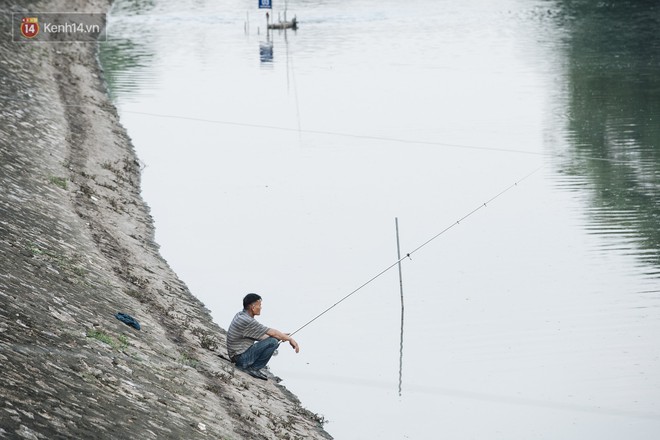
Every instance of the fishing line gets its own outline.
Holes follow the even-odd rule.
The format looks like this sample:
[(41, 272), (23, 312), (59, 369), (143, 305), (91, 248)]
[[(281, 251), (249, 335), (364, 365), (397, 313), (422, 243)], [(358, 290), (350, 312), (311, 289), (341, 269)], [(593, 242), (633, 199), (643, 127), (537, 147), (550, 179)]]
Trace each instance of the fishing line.
[(122, 110), (122, 113), (134, 114), (162, 118), (168, 118), (193, 121), (197, 122), (229, 125), (242, 127), (268, 129), (281, 131), (344, 137), (369, 140), (394, 142), (412, 144), (450, 147), (459, 148), (525, 154), (538, 156), (545, 154), (540, 152), (505, 148), (490, 147), (440, 142), (407, 139), (373, 135), (369, 135), (323, 130), (317, 130), (285, 127), (261, 124), (227, 121), (185, 116), (172, 115), (148, 112)]
[(408, 253), (403, 257), (401, 257), (396, 261), (379, 272), (368, 280), (307, 322), (295, 331), (289, 334), (291, 336), (297, 333), (321, 317), (340, 304), (377, 279), (393, 268), (398, 266), (401, 262), (407, 258), (411, 259), (412, 255), (431, 243), (439, 237), (465, 220), (501, 196), (539, 171), (544, 166), (541, 166), (517, 181), (513, 183), (489, 199), (475, 208), (453, 223)]
[[(275, 130), (301, 134), (301, 133), (369, 140), (444, 147), (521, 154), (544, 157), (572, 158), (569, 154), (529, 151), (511, 148), (492, 147), (480, 145), (475, 145), (419, 140), (362, 134), (349, 133), (327, 130), (301, 129), (298, 113), (298, 128), (261, 124), (201, 118), (186, 116), (127, 110), (120, 110), (115, 106), (119, 114), (132, 114), (160, 118), (165, 118), (203, 123), (218, 124), (242, 127)], [(586, 155), (580, 155), (577, 159), (623, 164), (642, 164), (647, 161), (641, 160), (618, 159), (598, 157)], [(35, 98), (31, 97), (30, 99), (0, 95), (0, 100), (7, 101), (30, 101), (34, 102)], [(61, 107), (96, 108), (97, 106), (89, 104), (71, 104), (59, 103)]]
[[(394, 142), (410, 144), (450, 147), (455, 148), (470, 149), (524, 154), (538, 156), (543, 156), (544, 153), (533, 151), (529, 151), (507, 148), (501, 148), (473, 145), (397, 138), (392, 137), (350, 133), (327, 130), (320, 130), (302, 129), (300, 125), (298, 103), (297, 91), (294, 90), (297, 108), (298, 128), (293, 128), (280, 126), (203, 118), (188, 116), (157, 113), (141, 111), (125, 110), (117, 111), (123, 114), (132, 114), (159, 118), (163, 118), (204, 123), (227, 125), (240, 127), (266, 129), (279, 131), (341, 137), (370, 140)], [(34, 98), (27, 99), (18, 97), (0, 96), (0, 100), (11, 101), (34, 101)], [(81, 108), (85, 107), (96, 108), (96, 105), (86, 104), (66, 104), (62, 103), (61, 106), (66, 107), (76, 107)]]

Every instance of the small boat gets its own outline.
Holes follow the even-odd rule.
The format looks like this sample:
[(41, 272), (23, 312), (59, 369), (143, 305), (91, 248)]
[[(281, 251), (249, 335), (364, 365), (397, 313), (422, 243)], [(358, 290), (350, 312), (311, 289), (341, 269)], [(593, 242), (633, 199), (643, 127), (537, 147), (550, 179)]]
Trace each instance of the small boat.
[(294, 18), (290, 21), (280, 21), (272, 23), (268, 23), (267, 27), (269, 28), (267, 29), (290, 29), (297, 30), (298, 25), (297, 23), (297, 19), (294, 15)]

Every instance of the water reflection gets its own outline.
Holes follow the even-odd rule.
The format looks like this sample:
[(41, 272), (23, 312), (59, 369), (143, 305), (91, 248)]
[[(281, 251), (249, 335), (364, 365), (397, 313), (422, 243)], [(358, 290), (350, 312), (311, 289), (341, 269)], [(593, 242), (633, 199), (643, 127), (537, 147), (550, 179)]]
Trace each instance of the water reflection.
[(399, 227), (398, 218), (395, 218), (396, 237), (397, 249), (398, 269), (400, 293), (401, 305), (400, 335), (399, 365), (398, 392), (399, 396), (402, 396), (403, 372), (403, 359), (404, 337), (404, 327), (405, 309), (404, 302), (403, 279), (402, 272)]
[(111, 13), (108, 17), (108, 39), (99, 46), (99, 60), (104, 69), (104, 77), (108, 84), (109, 93), (114, 97), (129, 98), (135, 93), (141, 91), (143, 82), (135, 79), (146, 80), (151, 83), (156, 74), (152, 71), (156, 52), (154, 44), (154, 35), (144, 31), (145, 23), (139, 19), (129, 19), (136, 14), (147, 14), (155, 10), (155, 2), (151, 0), (144, 1), (132, 0), (116, 2)]
[(120, 15), (143, 14), (154, 10), (156, 5), (156, 0), (123, 0), (120, 2), (116, 2), (113, 7), (112, 15)]
[(270, 33), (268, 33), (268, 40), (265, 42), (260, 42), (259, 47), (260, 61), (263, 63), (273, 63), (273, 43), (270, 39)]
[(619, 246), (629, 246), (641, 249), (638, 255), (643, 263), (654, 266), (651, 273), (660, 275), (660, 123), (660, 40), (660, 4), (654, 1), (594, 2), (586, 1), (558, 2), (558, 7), (564, 11), (566, 31), (569, 37), (565, 52), (568, 95), (566, 99), (569, 153), (559, 164), (560, 172), (570, 176), (584, 176), (590, 195), (590, 232), (618, 236)]
[[(274, 60), (274, 34), (277, 33), (285, 47), (286, 59), (287, 65), (290, 60), (288, 33), (297, 31), (294, 29), (288, 29), (284, 28), (280, 29), (274, 29), (268, 28), (266, 32), (266, 41), (259, 41), (259, 51), (261, 63), (272, 63)], [(286, 69), (289, 69), (288, 65)]]
[[(105, 70), (104, 77), (108, 84), (108, 89), (112, 95), (125, 97), (130, 95), (135, 92), (140, 90), (139, 84), (134, 81), (131, 76), (143, 77), (149, 76), (150, 69), (154, 56), (154, 52), (149, 50), (144, 50), (144, 42), (137, 43), (129, 39), (123, 39), (119, 40), (112, 40), (108, 43), (102, 44), (99, 53), (99, 59)], [(130, 72), (133, 74), (127, 77), (126, 72)]]

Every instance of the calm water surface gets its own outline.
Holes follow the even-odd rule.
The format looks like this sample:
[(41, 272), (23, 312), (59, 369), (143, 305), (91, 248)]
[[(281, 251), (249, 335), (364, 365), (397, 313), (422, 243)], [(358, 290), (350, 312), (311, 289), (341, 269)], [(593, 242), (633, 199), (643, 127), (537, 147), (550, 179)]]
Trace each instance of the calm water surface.
[(251, 2), (192, 0), (117, 1), (110, 18), (108, 42), (102, 46), (101, 58), (115, 103), (144, 163), (143, 194), (153, 211), (163, 255), (225, 329), (248, 291), (264, 296), (263, 323), (286, 331), (296, 329), (396, 261), (394, 218), (399, 217), (402, 253), (410, 252), (515, 182), (536, 172), (403, 261), (405, 316), (401, 389), (399, 393), (401, 306), (397, 271), (391, 269), (296, 335), (303, 351), (297, 355), (284, 346), (270, 364), (307, 407), (327, 418), (326, 429), (338, 439), (475, 439), (656, 439), (660, 433), (660, 35), (660, 8), (652, 1), (623, 2), (486, 0), (450, 1), (288, 1), (288, 16), (298, 15), (300, 30), (266, 34), (264, 13)]

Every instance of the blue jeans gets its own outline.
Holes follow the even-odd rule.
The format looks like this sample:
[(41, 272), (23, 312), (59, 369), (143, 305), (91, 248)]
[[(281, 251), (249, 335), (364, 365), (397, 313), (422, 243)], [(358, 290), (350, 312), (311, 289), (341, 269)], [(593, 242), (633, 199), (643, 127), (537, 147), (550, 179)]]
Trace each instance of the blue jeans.
[(278, 339), (272, 337), (259, 341), (254, 344), (244, 352), (236, 357), (236, 367), (243, 369), (249, 369), (260, 370), (266, 366), (279, 344)]

